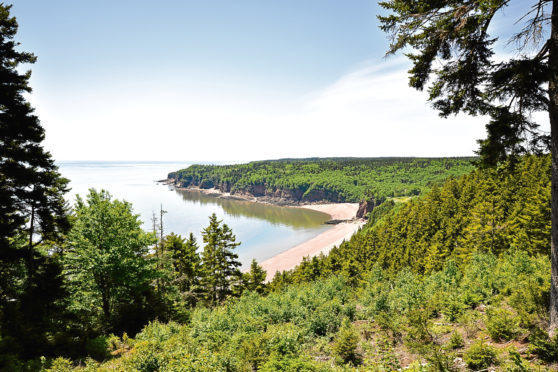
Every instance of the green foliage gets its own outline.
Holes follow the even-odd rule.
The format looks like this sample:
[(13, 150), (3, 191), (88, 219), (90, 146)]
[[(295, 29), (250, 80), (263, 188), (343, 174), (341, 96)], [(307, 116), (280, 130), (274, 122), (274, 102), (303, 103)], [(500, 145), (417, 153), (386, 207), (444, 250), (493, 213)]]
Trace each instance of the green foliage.
[(150, 285), (156, 274), (153, 264), (148, 256), (149, 246), (155, 243), (154, 235), (143, 232), (138, 215), (133, 214), (131, 205), (125, 201), (113, 200), (108, 192), (91, 189), (85, 201), (78, 195), (75, 207), (75, 221), (69, 236), (69, 246), (64, 256), (64, 264), (68, 286), (72, 294), (74, 311), (84, 314), (88, 319), (83, 321), (95, 324), (97, 320), (109, 330), (136, 332), (148, 320), (149, 310), (144, 308), (147, 294), (151, 291)]
[[(408, 270), (420, 275), (439, 271), (448, 259), (463, 265), (473, 258), (476, 252), (492, 252), (496, 257), (512, 249), (523, 252), (527, 255), (548, 254), (550, 245), (550, 156), (525, 156), (517, 163), (504, 165), (498, 169), (478, 170), (457, 179), (450, 178), (440, 186), (436, 186), (428, 193), (399, 206), (393, 204), (376, 216), (374, 210), (368, 223), (348, 241), (332, 249), (328, 255), (316, 257), (316, 262), (303, 261), (298, 267), (275, 278), (272, 287), (281, 287), (277, 281), (298, 283), (327, 277), (333, 274), (342, 274), (359, 282), (363, 273), (378, 265), (392, 274)], [(468, 273), (467, 284), (470, 288), (466, 303), (472, 306), (494, 292), (490, 285), (476, 286), (477, 281), (493, 281), (493, 273), (486, 271), (490, 263), (479, 263), (470, 267), (478, 271)], [(535, 289), (535, 282), (542, 283), (542, 278), (532, 278), (534, 292), (516, 294), (518, 299), (528, 297), (541, 299), (542, 287)], [(530, 277), (529, 269), (517, 261), (518, 266), (525, 270), (517, 275)], [(448, 313), (449, 318), (457, 317), (462, 310), (455, 308)], [(533, 310), (525, 308), (521, 313), (522, 317), (529, 317)], [(490, 256), (475, 256), (486, 260)]]
[(189, 307), (195, 306), (201, 294), (201, 286), (202, 274), (201, 259), (198, 252), (198, 246), (194, 236), (191, 232), (188, 239), (184, 240), (181, 236), (172, 233), (164, 238), (162, 245), (171, 258), (173, 269), (172, 275), (173, 279), (172, 284), (176, 286), (179, 292), (183, 304)]
[(270, 161), (259, 161), (251, 163), (219, 166), (211, 165), (193, 165), (185, 169), (170, 173), (168, 177), (183, 187), (194, 186), (205, 188), (215, 187), (227, 192), (247, 192), (257, 196), (267, 195), (272, 197), (281, 196), (294, 202), (308, 201), (356, 202), (372, 198), (381, 201), (388, 197), (409, 196), (417, 195), (429, 189), (432, 184), (439, 182), (450, 176), (459, 176), (473, 169), (471, 162), (474, 158), (312, 158), (310, 159), (286, 159)]
[(251, 263), (250, 270), (249, 272), (243, 274), (243, 289), (245, 290), (254, 291), (260, 294), (266, 293), (267, 289), (265, 281), (267, 274), (265, 270), (259, 265), (254, 258)]
[(488, 137), (480, 142), (481, 162), (486, 165), (494, 165), (512, 155), (545, 149), (548, 135), (538, 129), (539, 125), (531, 116), (536, 111), (553, 111), (550, 106), (555, 97), (550, 97), (546, 87), (555, 84), (556, 75), (550, 74), (550, 68), (556, 65), (555, 57), (549, 50), (550, 41), (545, 40), (551, 28), (547, 13), (551, 13), (551, 2), (541, 0), (523, 9), (524, 13), (517, 16), (522, 20), (522, 26), (510, 23), (510, 39), (508, 43), (517, 45), (517, 52), (510, 58), (503, 54), (495, 57), (495, 43), (499, 36), (493, 24), (505, 11), (509, 1), (476, 1), (472, 3), (465, 0), (442, 2), (435, 0), (414, 1), (398, 0), (385, 0), (379, 4), (390, 13), (379, 16), (380, 28), (391, 35), (390, 54), (403, 50), (412, 62), (409, 81), (411, 87), (420, 90), (427, 89), (434, 108), (444, 117), (464, 112), (470, 115), (489, 115), (491, 120), (486, 124)]
[(481, 340), (478, 340), (472, 345), (467, 349), (464, 355), (464, 360), (471, 369), (476, 370), (483, 369), (497, 363), (497, 354), (496, 349), (492, 346), (485, 343)]
[[(60, 175), (52, 157), (43, 147), (45, 132), (27, 99), (32, 89), (29, 85), (31, 71), (25, 71), (27, 64), (35, 63), (36, 57), (31, 53), (22, 51), (16, 36), (18, 29), (16, 18), (11, 15), (11, 6), (0, 2), (0, 334), (2, 338), (0, 345), (0, 354), (10, 355), (17, 359), (17, 354), (25, 359), (34, 359), (42, 355), (50, 355), (55, 346), (51, 336), (61, 331), (60, 325), (67, 321), (64, 300), (66, 295), (60, 275), (59, 251), (62, 240), (69, 227), (68, 211), (64, 198), (68, 181)], [(0, 356), (0, 370), (5, 367)]]
[(102, 361), (106, 359), (109, 355), (109, 346), (108, 341), (106, 336), (100, 336), (87, 340), (85, 348), (88, 355), (92, 358), (98, 361)]
[[(373, 267), (361, 286), (356, 288), (345, 278), (339, 276), (304, 284), (291, 285), (263, 296), (254, 291), (246, 291), (239, 297), (212, 308), (196, 307), (186, 324), (151, 322), (133, 339), (122, 341), (113, 336), (106, 339), (111, 351), (117, 348), (120, 352), (99, 366), (98, 370), (115, 370), (174, 371), (187, 370), (202, 371), (223, 370), (244, 372), (248, 370), (286, 371), (295, 370), (310, 371), (359, 368), (363, 370), (396, 370), (405, 365), (401, 355), (409, 355), (411, 359), (425, 361), (424, 370), (452, 370), (454, 360), (465, 344), (473, 343), (465, 352), (465, 361), (476, 370), (498, 362), (493, 346), (475, 340), (485, 336), (490, 321), (483, 322), (484, 314), (479, 310), (487, 306), (492, 321), (498, 322), (499, 308), (511, 312), (515, 323), (518, 317), (508, 301), (524, 287), (528, 291), (539, 287), (529, 278), (518, 273), (529, 271), (532, 277), (540, 277), (549, 284), (549, 263), (546, 257), (531, 257), (520, 251), (511, 251), (499, 257), (489, 253), (476, 253), (461, 269), (452, 261), (446, 263), (440, 271), (423, 277), (406, 270), (394, 276), (378, 266)], [(530, 351), (541, 360), (552, 360), (557, 345), (542, 332), (529, 335)], [(470, 298), (471, 282), (478, 280), (476, 293), (484, 293), (475, 310), (465, 302)], [(455, 302), (462, 311), (455, 321), (448, 321), (444, 308), (456, 306)], [(537, 314), (548, 305), (537, 300), (527, 306)], [(510, 354), (509, 360), (502, 360), (507, 369), (518, 367)], [(531, 328), (547, 319), (535, 317), (526, 326)], [(442, 298), (454, 297), (450, 305)], [(335, 366), (335, 359), (345, 364)]]
[(496, 309), (490, 308), (487, 312), (486, 326), (489, 334), (494, 341), (511, 340), (516, 336), (519, 330), (519, 320), (513, 312), (505, 308), (498, 308)]
[(55, 359), (50, 367), (46, 369), (46, 372), (68, 372), (72, 371), (73, 367), (71, 361), (65, 358), (61, 357)]
[(202, 258), (202, 287), (208, 303), (212, 305), (218, 304), (234, 293), (235, 287), (240, 286), (241, 282), (242, 274), (238, 268), (242, 265), (238, 260), (238, 255), (232, 251), (241, 243), (236, 243), (236, 238), (233, 234), (231, 229), (225, 224), (221, 225), (222, 221), (217, 220), (216, 214), (211, 214), (209, 226), (202, 231), (203, 240), (205, 244), (203, 249)]
[(454, 331), (451, 335), (451, 336), (448, 342), (447, 347), (451, 350), (455, 349), (459, 349), (465, 346), (465, 344), (462, 335), (459, 333)]
[(529, 339), (529, 351), (537, 355), (541, 359), (545, 361), (550, 363), (558, 361), (558, 333), (551, 339), (548, 334), (539, 328), (534, 328), (531, 332)]
[(356, 366), (361, 363), (361, 357), (357, 350), (359, 340), (359, 336), (357, 332), (354, 328), (349, 322), (345, 321), (339, 331), (336, 337), (333, 347), (333, 351), (334, 355), (340, 359), (345, 364), (349, 363)]

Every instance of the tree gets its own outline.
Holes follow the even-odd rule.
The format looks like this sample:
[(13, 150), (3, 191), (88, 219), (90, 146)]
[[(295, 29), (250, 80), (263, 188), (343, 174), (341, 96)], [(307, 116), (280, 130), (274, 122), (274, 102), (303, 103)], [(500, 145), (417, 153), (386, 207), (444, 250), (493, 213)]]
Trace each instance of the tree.
[(60, 311), (57, 301), (63, 296), (59, 275), (60, 267), (54, 251), (57, 247), (49, 243), (59, 243), (61, 237), (69, 227), (66, 205), (63, 197), (67, 189), (67, 180), (61, 177), (52, 157), (42, 146), (44, 131), (37, 116), (23, 95), (32, 92), (29, 83), (31, 72), (21, 72), (21, 64), (34, 63), (37, 58), (31, 53), (18, 51), (19, 42), (14, 41), (18, 28), (17, 20), (10, 15), (11, 6), (0, 4), (0, 318), (0, 329), (4, 343), (11, 347), (17, 344), (25, 355), (29, 356), (40, 351), (37, 347), (54, 318)]
[(191, 232), (187, 240), (185, 240), (179, 235), (172, 233), (164, 238), (163, 244), (171, 259), (174, 270), (175, 279), (174, 281), (178, 287), (179, 291), (184, 299), (190, 306), (194, 306), (198, 299), (201, 274), (201, 261), (198, 251), (198, 245), (194, 236)]
[[(110, 194), (104, 190), (98, 191), (91, 189), (85, 201), (78, 195), (75, 206), (75, 222), (69, 234), (69, 246), (64, 258), (65, 271), (69, 287), (72, 292), (75, 310), (85, 312), (89, 316), (100, 317), (106, 331), (115, 331), (119, 308), (128, 308), (135, 303), (139, 307), (144, 299), (144, 294), (149, 292), (151, 283), (156, 274), (153, 263), (148, 257), (149, 247), (157, 242), (154, 234), (143, 232), (138, 215), (133, 213), (131, 204), (125, 201), (113, 200)], [(133, 314), (124, 314), (130, 318)]]
[(265, 270), (259, 265), (254, 258), (251, 263), (250, 269), (251, 270), (243, 274), (243, 286), (245, 290), (254, 291), (260, 294), (265, 293), (267, 289), (265, 282), (267, 274)]
[[(379, 4), (392, 13), (379, 17), (382, 30), (393, 35), (388, 55), (404, 49), (413, 64), (410, 74), (410, 86), (419, 90), (427, 89), (434, 108), (444, 117), (462, 112), (472, 115), (488, 115), (490, 119), (486, 126), (487, 138), (479, 141), (480, 164), (484, 166), (494, 165), (508, 158), (527, 152), (541, 152), (550, 145), (552, 156), (552, 215), (550, 333), (554, 333), (558, 328), (558, 54), (558, 0), (532, 0), (521, 20), (525, 26), (517, 29), (511, 41), (516, 43), (518, 53), (510, 59), (503, 55), (493, 58), (495, 54), (494, 48), (497, 37), (490, 35), (490, 26), (496, 14), (500, 13), (510, 4), (511, 0), (481, 0), (477, 1), (461, 0), (446, 1), (430, 0), (386, 0)], [(539, 130), (537, 122), (533, 118), (531, 113), (548, 110), (551, 130), (550, 137)]]
[(202, 285), (209, 304), (214, 305), (220, 303), (233, 293), (233, 287), (241, 281), (242, 274), (238, 268), (242, 265), (238, 260), (238, 255), (232, 251), (241, 243), (236, 243), (236, 238), (233, 234), (231, 229), (225, 224), (221, 225), (222, 221), (218, 220), (214, 212), (210, 217), (210, 222), (208, 227), (204, 229), (202, 233), (204, 245), (202, 256), (202, 268), (203, 274)]

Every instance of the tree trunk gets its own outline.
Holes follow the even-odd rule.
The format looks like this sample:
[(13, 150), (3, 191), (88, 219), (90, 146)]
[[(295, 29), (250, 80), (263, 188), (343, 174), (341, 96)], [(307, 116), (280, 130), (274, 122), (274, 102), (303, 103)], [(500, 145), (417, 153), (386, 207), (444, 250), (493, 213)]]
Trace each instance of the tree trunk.
[(552, 175), (552, 228), (551, 251), (551, 279), (550, 302), (550, 320), (549, 331), (550, 335), (554, 335), (558, 330), (558, 229), (558, 0), (553, 1), (549, 55), (550, 78), (549, 81), (549, 114), (551, 130)]

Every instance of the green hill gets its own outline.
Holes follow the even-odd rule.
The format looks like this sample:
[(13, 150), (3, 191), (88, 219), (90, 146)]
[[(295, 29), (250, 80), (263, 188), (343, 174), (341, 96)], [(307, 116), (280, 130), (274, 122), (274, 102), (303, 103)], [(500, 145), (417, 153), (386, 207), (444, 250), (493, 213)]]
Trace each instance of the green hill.
[(291, 273), (278, 277), (276, 281), (298, 282), (341, 273), (364, 273), (376, 264), (392, 273), (407, 268), (419, 274), (429, 273), (440, 269), (446, 260), (450, 258), (464, 264), (476, 252), (486, 252), (498, 255), (512, 248), (534, 255), (539, 254), (550, 255), (550, 162), (550, 156), (526, 156), (518, 164), (502, 166), (498, 169), (477, 170), (458, 178), (451, 178), (420, 198), (414, 198), (404, 204), (386, 202), (373, 211), (368, 224), (348, 242), (332, 250), (327, 257), (321, 257), (306, 261)]
[(325, 201), (338, 202), (358, 202), (370, 197), (381, 198), (417, 195), (429, 189), (432, 185), (449, 177), (462, 175), (472, 170), (474, 158), (311, 158), (309, 159), (287, 159), (251, 162), (246, 164), (226, 165), (195, 165), (169, 174), (168, 178), (174, 181), (177, 186), (185, 187), (216, 188), (224, 192), (261, 197), (280, 203), (291, 203)]

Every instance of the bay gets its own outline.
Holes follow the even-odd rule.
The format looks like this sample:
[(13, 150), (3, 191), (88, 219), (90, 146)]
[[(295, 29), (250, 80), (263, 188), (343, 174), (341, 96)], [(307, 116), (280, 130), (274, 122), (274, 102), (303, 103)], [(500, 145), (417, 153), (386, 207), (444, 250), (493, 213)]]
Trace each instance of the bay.
[(187, 162), (156, 162), (152, 161), (136, 162), (112, 161), (63, 161), (58, 163), (61, 174), (70, 180), (71, 191), (66, 195), (70, 204), (74, 204), (76, 193), (84, 197), (90, 188), (108, 190), (114, 198), (123, 199), (133, 204), (134, 212), (140, 215), (145, 230), (152, 230), (153, 213), (158, 214), (161, 207), (166, 211), (163, 221), (165, 233), (173, 232), (186, 237), (190, 232), (195, 235), (201, 247), (203, 244), (201, 234), (202, 229), (207, 226), (210, 214), (214, 213), (230, 227), (241, 244), (236, 250), (244, 269), (248, 266), (253, 258), (260, 262), (314, 237), (331, 227), (323, 224), (330, 217), (325, 214), (307, 209), (277, 206), (238, 200), (222, 199), (206, 195), (198, 191), (176, 190), (173, 187), (155, 182), (166, 178), (169, 172), (184, 168), (193, 163)]

